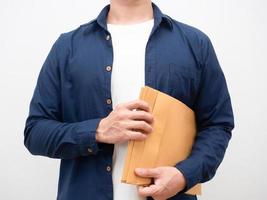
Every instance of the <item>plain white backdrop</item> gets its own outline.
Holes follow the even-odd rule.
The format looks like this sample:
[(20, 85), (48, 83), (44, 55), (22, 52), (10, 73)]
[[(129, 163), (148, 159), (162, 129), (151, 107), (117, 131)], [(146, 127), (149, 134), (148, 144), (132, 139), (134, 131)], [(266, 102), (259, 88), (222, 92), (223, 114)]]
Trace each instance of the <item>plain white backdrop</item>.
[[(207, 34), (211, 39), (226, 77), (233, 104), (236, 126), (224, 159), (218, 170), (214, 179), (204, 185), (203, 194), (199, 200), (260, 200), (267, 199), (267, 103), (267, 4), (266, 0), (164, 0), (154, 0), (163, 12), (179, 21), (195, 26)], [(1, 94), (0, 103), (1, 119), (0, 137), (0, 200), (49, 200), (56, 199), (59, 164), (59, 160), (38, 156), (32, 156), (23, 145), (23, 130), (28, 111), (30, 99), (33, 93), (39, 71), (52, 45), (60, 33), (69, 31), (96, 17), (100, 11), (110, 1), (106, 0), (48, 0), (44, 1), (28, 0), (0, 0), (0, 90)]]

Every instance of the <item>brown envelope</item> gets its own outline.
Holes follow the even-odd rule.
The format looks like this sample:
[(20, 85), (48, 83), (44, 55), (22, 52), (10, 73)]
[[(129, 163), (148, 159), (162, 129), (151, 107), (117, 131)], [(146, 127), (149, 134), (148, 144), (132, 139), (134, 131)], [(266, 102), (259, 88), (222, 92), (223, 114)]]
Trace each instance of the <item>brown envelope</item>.
[[(141, 141), (129, 141), (121, 182), (137, 185), (147, 185), (151, 184), (152, 179), (136, 176), (133, 170), (138, 167), (147, 168), (163, 166), (173, 166), (179, 162), (187, 158), (191, 151), (194, 141), (196, 133), (196, 125), (194, 112), (190, 108), (180, 101), (169, 95), (148, 86), (143, 86), (141, 89), (139, 98), (149, 103), (154, 119), (154, 126), (153, 130), (145, 140)], [(185, 193), (189, 194), (196, 195), (201, 195), (201, 184), (197, 184)]]

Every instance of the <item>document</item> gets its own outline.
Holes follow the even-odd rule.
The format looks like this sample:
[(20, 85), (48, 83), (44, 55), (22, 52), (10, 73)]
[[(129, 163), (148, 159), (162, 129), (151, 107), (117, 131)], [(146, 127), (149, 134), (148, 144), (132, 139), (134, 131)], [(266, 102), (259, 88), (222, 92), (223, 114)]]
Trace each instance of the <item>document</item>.
[[(129, 184), (140, 185), (150, 185), (153, 179), (137, 176), (134, 172), (135, 168), (139, 167), (142, 168), (150, 168), (162, 166), (173, 166), (188, 157), (192, 149), (196, 134), (196, 124), (194, 111), (192, 110), (186, 105), (177, 99), (167, 94), (148, 86), (143, 86), (140, 91), (139, 98), (149, 103), (150, 109), (154, 118), (154, 123), (153, 130), (144, 141), (136, 141), (132, 140), (128, 142), (127, 150), (121, 182)], [(197, 184), (186, 192), (188, 194), (197, 195), (201, 195), (201, 184)]]

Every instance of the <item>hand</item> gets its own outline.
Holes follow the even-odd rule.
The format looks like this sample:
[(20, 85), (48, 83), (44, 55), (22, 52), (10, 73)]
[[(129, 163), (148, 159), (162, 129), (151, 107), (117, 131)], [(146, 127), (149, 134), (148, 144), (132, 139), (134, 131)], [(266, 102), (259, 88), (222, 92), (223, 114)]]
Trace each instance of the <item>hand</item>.
[(144, 197), (148, 196), (152, 196), (154, 200), (165, 200), (173, 196), (182, 190), (183, 190), (186, 185), (186, 181), (183, 175), (177, 168), (173, 167), (158, 167), (156, 168), (137, 168), (136, 167), (135, 172), (138, 176), (145, 177), (149, 177), (154, 178), (154, 183), (147, 187), (141, 186), (138, 187), (138, 191), (139, 195)]
[(114, 143), (112, 144), (124, 142), (130, 140), (144, 140), (147, 136), (147, 134), (152, 132), (153, 128), (152, 126), (153, 122), (153, 116), (150, 111), (149, 104), (145, 101), (138, 99), (125, 103), (117, 104), (113, 111), (106, 117), (101, 120), (96, 130), (96, 141), (106, 143)]

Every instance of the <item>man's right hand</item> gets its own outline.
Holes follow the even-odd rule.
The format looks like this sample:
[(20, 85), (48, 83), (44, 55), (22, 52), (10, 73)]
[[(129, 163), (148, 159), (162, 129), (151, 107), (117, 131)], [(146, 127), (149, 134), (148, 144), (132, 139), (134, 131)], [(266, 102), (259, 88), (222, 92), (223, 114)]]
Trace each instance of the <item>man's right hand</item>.
[(112, 112), (106, 117), (101, 120), (96, 130), (96, 141), (104, 143), (110, 143), (114, 144), (117, 143), (121, 143), (130, 140), (144, 140), (147, 136), (147, 134), (151, 133), (153, 129), (153, 120), (154, 122), (153, 116), (149, 107), (149, 104), (142, 100), (139, 99), (124, 103), (117, 104)]

